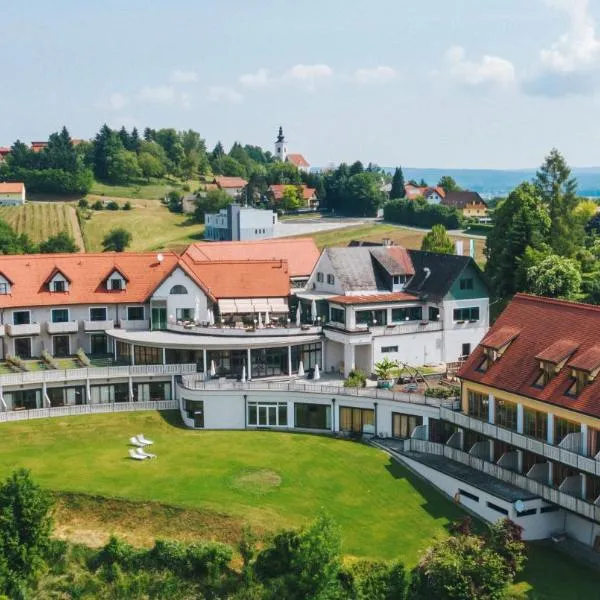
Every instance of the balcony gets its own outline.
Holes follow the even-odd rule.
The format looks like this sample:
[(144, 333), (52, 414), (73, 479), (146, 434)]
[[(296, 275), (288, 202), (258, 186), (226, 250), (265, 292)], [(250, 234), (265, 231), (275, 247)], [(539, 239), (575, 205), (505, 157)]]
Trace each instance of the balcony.
[(8, 335), (13, 337), (18, 336), (22, 336), (39, 335), (41, 331), (40, 323), (30, 323), (28, 324), (22, 324), (18, 325), (12, 324), (6, 324), (6, 330)]
[(123, 320), (123, 319), (118, 322), (118, 326), (122, 329), (129, 330), (150, 330), (150, 321), (145, 319), (143, 320)]
[(443, 328), (443, 324), (438, 321), (429, 321), (425, 322), (419, 322), (391, 324), (384, 326), (372, 326), (371, 331), (376, 335), (398, 335), (419, 333), (426, 332), (441, 331)]
[(558, 445), (549, 444), (545, 442), (481, 420), (441, 407), (440, 412), (441, 419), (452, 423), (460, 427), (478, 432), (491, 438), (505, 442), (519, 449), (526, 450), (544, 457), (552, 461), (566, 464), (588, 473), (600, 476), (600, 460), (585, 456), (573, 450), (572, 439), (568, 436)]
[(191, 333), (199, 335), (206, 335), (224, 337), (279, 337), (284, 336), (317, 335), (322, 331), (320, 326), (303, 325), (301, 328), (291, 324), (289, 327), (271, 325), (266, 327), (234, 327), (204, 326), (191, 323), (187, 324), (167, 323), (167, 330), (182, 333)]
[(84, 331), (88, 332), (101, 331), (105, 331), (114, 328), (114, 320), (108, 320), (94, 321), (84, 320)]
[(79, 321), (68, 321), (64, 322), (47, 322), (47, 330), (49, 334), (75, 333), (77, 333), (79, 328)]

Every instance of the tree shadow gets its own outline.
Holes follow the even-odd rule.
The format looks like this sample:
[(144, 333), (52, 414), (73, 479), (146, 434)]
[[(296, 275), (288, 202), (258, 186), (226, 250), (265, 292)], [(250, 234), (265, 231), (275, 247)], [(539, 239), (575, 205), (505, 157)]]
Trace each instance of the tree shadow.
[(174, 428), (189, 431), (192, 429), (185, 425), (182, 419), (180, 411), (177, 409), (173, 409), (171, 410), (166, 410), (158, 411), (159, 415), (165, 423)]

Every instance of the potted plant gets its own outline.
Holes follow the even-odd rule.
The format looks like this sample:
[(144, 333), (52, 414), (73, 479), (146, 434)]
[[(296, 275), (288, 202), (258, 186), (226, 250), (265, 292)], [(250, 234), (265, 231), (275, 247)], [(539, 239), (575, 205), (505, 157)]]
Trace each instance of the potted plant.
[(392, 360), (387, 357), (385, 357), (375, 364), (375, 372), (377, 376), (377, 387), (380, 388), (391, 389), (394, 384), (395, 378), (394, 376), (398, 368), (398, 362)]

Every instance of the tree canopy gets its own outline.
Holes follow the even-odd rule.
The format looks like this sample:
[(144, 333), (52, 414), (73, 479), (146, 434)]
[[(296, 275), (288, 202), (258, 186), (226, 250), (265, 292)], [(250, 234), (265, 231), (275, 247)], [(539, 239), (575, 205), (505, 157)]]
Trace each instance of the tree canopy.
[(121, 252), (125, 251), (132, 241), (132, 234), (124, 228), (118, 227), (120, 228), (114, 228), (106, 234), (102, 241), (103, 251), (107, 252), (111, 251), (116, 252)]
[(404, 198), (406, 194), (405, 187), (405, 182), (403, 173), (402, 169), (399, 165), (395, 170), (392, 178), (390, 195), (390, 199), (397, 199)]
[(444, 226), (442, 225), (433, 225), (432, 229), (424, 237), (422, 241), (421, 250), (430, 252), (434, 252), (446, 254), (454, 254), (454, 244), (448, 235)]

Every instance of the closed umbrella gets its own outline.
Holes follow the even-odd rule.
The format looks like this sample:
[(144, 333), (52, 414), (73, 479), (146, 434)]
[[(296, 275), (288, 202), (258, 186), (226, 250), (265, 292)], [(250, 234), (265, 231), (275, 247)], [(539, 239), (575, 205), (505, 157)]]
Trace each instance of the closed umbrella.
[(258, 328), (261, 329), (263, 328), (263, 324), (261, 314), (259, 311), (258, 316)]
[(196, 296), (195, 298), (194, 317), (194, 321), (199, 323), (200, 319), (200, 300), (199, 296)]
[(296, 314), (296, 326), (299, 327), (300, 327), (301, 323), (301, 309), (300, 302), (299, 302), (297, 307)]
[(244, 364), (243, 366), (241, 378), (241, 381), (244, 382), (246, 381), (246, 367)]
[(303, 377), (305, 374), (303, 363), (301, 360), (298, 367), (298, 375), (299, 377)]
[(209, 308), (207, 312), (208, 320), (210, 326), (214, 325), (215, 321), (214, 317), (214, 313), (212, 309)]
[(311, 305), (311, 319), (314, 323), (317, 319), (317, 310), (316, 303), (315, 299), (313, 299)]
[(215, 377), (216, 375), (216, 371), (215, 364), (214, 360), (211, 360), (210, 367), (210, 373), (211, 377)]
[(269, 315), (269, 311), (267, 310), (266, 309), (265, 316), (265, 326), (269, 325), (270, 321)]
[(314, 380), (319, 380), (320, 378), (319, 368), (318, 364), (315, 364), (314, 371), (314, 377), (313, 375)]

